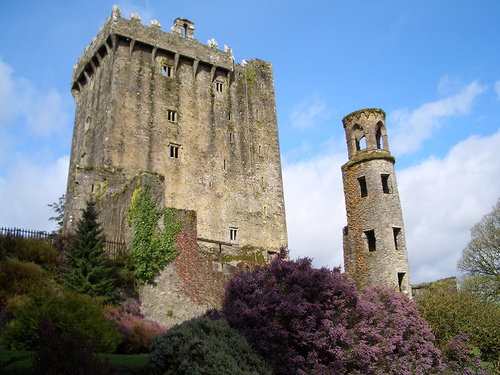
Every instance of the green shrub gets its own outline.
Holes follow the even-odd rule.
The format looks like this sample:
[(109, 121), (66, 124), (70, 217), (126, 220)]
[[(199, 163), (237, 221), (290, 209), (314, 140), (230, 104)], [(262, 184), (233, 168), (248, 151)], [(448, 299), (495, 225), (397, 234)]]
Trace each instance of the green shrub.
[(480, 349), (483, 359), (490, 362), (494, 362), (500, 360), (500, 308), (491, 304), (483, 302), (473, 295), (461, 292), (431, 292), (425, 296), (419, 303), (419, 310), (424, 319), (429, 323), (436, 338), (436, 345), (439, 349), (444, 350), (449, 342), (461, 332), (470, 335), (470, 344), (474, 347)]
[(104, 315), (102, 307), (99, 303), (87, 296), (67, 292), (56, 294), (47, 292), (32, 294), (30, 299), (20, 308), (13, 312), (14, 318), (6, 327), (0, 338), (0, 345), (6, 349), (17, 350), (30, 350), (35, 348), (39, 339), (39, 323), (42, 318), (51, 320), (64, 333), (70, 333), (76, 331), (81, 339), (89, 345), (96, 340), (95, 351), (109, 353), (114, 352), (121, 340), (118, 330), (114, 322), (107, 319)]
[(50, 283), (47, 277), (47, 272), (43, 270), (40, 266), (31, 262), (25, 262), (17, 260), (7, 260), (0, 263), (0, 307), (5, 305), (9, 299), (17, 295), (23, 295), (32, 292), (39, 292), (50, 288)]
[(229, 327), (228, 323), (224, 319), (213, 321), (206, 318), (196, 318), (173, 327), (167, 333), (156, 336), (151, 347), (151, 352), (148, 358), (148, 368), (151, 374), (208, 374), (221, 375), (226, 374), (230, 375), (247, 374), (273, 374), (269, 366), (249, 345), (243, 337)]
[(92, 352), (92, 348), (82, 341), (75, 332), (67, 334), (61, 332), (52, 322), (42, 319), (40, 322), (40, 339), (32, 359), (32, 369), (27, 373), (30, 375), (86, 374), (99, 375), (115, 375), (119, 374), (117, 366), (110, 364), (106, 359), (103, 363), (98, 356), (94, 356)]
[(19, 260), (29, 262), (33, 262), (40, 265), (49, 270), (54, 270), (59, 264), (59, 255), (50, 241), (46, 239), (20, 238), (14, 238), (13, 240), (14, 246), (12, 250), (14, 256)]

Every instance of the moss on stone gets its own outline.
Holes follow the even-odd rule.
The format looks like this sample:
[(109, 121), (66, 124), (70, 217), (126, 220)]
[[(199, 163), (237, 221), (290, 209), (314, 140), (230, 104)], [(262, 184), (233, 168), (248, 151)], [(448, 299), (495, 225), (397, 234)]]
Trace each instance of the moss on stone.
[(264, 254), (264, 249), (265, 248), (247, 245), (241, 248), (238, 254), (225, 254), (222, 258), (223, 263), (229, 263), (234, 261), (241, 262), (241, 261), (252, 262), (265, 263), (266, 261)]
[(358, 116), (363, 113), (363, 114), (367, 115), (372, 114), (380, 114), (384, 116), (385, 119), (386, 115), (386, 114), (383, 110), (375, 108), (366, 108), (368, 109), (364, 109), (353, 112), (346, 116), (342, 119), (343, 122), (347, 121), (351, 121), (353, 117)]
[(388, 151), (378, 150), (372, 151), (360, 150), (345, 164), (341, 167), (344, 169), (356, 164), (372, 160), (381, 159), (390, 160), (394, 165), (395, 159)]

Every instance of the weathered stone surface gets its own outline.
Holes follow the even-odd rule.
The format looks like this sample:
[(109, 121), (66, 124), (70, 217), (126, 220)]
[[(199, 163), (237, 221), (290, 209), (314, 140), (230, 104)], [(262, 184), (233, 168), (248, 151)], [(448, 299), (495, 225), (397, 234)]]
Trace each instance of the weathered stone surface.
[(379, 285), (393, 288), (411, 296), (411, 288), (403, 219), (394, 167), (394, 158), (390, 155), (385, 125), (385, 113), (378, 109), (365, 109), (346, 116), (343, 120), (347, 140), (349, 160), (342, 168), (347, 214), (347, 226), (344, 230), (344, 256), (346, 271), (364, 286)]
[(180, 253), (175, 261), (167, 265), (155, 281), (155, 286), (142, 286), (140, 292), (141, 307), (147, 316), (168, 326), (201, 314), (208, 308), (220, 305), (222, 290), (229, 271), (234, 270), (240, 261), (264, 261), (287, 245), (287, 236), (272, 64), (255, 58), (243, 65), (235, 64), (231, 48), (225, 46), (222, 52), (213, 39), (207, 46), (194, 39), (194, 22), (177, 17), (170, 33), (162, 31), (160, 23), (154, 19), (149, 27), (141, 24), (140, 16), (134, 13), (129, 20), (122, 18), (119, 8), (115, 6), (111, 15), (79, 59), (73, 71), (71, 87), (76, 106), (64, 221), (64, 232), (73, 231), (85, 201), (92, 197), (98, 201), (104, 232), (109, 240), (124, 242), (131, 247), (133, 231), (125, 222), (134, 190), (148, 182), (159, 206), (193, 213), (194, 220), (191, 227), (184, 225), (177, 238), (177, 249)]
[[(232, 253), (244, 245), (258, 246), (266, 252), (276, 252), (282, 246), (287, 246), (287, 237), (272, 67), (270, 63), (256, 59), (251, 60), (244, 66), (236, 64), (230, 48), (221, 51), (212, 43), (208, 47), (194, 39), (194, 23), (176, 18), (172, 33), (166, 33), (159, 28), (142, 25), (135, 14), (130, 20), (122, 18), (118, 8), (114, 8), (112, 14), (80, 58), (73, 72), (72, 91), (76, 104), (75, 119), (66, 204), (65, 231), (71, 231), (85, 200), (92, 196), (98, 198), (105, 223), (105, 232), (109, 238), (131, 240), (125, 224), (126, 211), (130, 201), (119, 198), (142, 172), (158, 176), (163, 183), (162, 202), (166, 207), (194, 210), (198, 218), (198, 235), (203, 238), (232, 244), (221, 248)], [(215, 252), (219, 250), (218, 245), (204, 242), (202, 247)], [(236, 238), (231, 238), (231, 229), (236, 231)]]

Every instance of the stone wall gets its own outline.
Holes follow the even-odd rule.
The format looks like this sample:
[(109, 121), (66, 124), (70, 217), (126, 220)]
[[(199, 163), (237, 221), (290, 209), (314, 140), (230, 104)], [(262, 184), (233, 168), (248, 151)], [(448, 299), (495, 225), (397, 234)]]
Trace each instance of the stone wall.
[(123, 18), (118, 8), (114, 8), (113, 13), (80, 58), (73, 71), (72, 90), (76, 107), (64, 226), (66, 232), (72, 231), (87, 198), (99, 199), (103, 217), (113, 225), (104, 224), (106, 236), (115, 239), (129, 239), (125, 221), (129, 201), (121, 196), (142, 172), (162, 178), (164, 191), (161, 199), (163, 206), (196, 211), (198, 219), (198, 237), (216, 242), (204, 242), (205, 250), (216, 252), (221, 242), (232, 244), (223, 247), (223, 251), (235, 251), (247, 245), (261, 248), (265, 255), (287, 245), (287, 237), (272, 65), (268, 62), (256, 59), (236, 65), (230, 48), (218, 49), (216, 41), (204, 46), (194, 38), (194, 23), (178, 19), (171, 33), (164, 32), (157, 21), (145, 27), (136, 14), (130, 20)]
[(343, 119), (348, 147), (349, 160), (342, 168), (347, 214), (347, 227), (343, 229), (345, 269), (359, 284), (365, 286), (378, 285), (393, 288), (411, 296), (411, 288), (403, 218), (394, 167), (394, 158), (390, 155), (385, 127), (385, 114), (379, 109), (367, 109), (352, 113)]

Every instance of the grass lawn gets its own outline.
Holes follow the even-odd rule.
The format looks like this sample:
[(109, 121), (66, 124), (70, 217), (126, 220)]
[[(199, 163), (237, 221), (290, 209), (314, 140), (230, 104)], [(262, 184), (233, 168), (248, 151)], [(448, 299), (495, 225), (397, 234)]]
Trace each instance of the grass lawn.
[[(27, 370), (31, 367), (31, 355), (34, 353), (30, 351), (18, 351), (0, 350), (0, 374), (7, 375), (20, 374)], [(148, 354), (136, 354), (132, 355), (114, 354), (99, 354), (99, 357), (103, 360), (105, 358), (109, 358), (109, 362), (118, 366), (122, 369), (124, 374), (145, 374), (146, 362)]]

